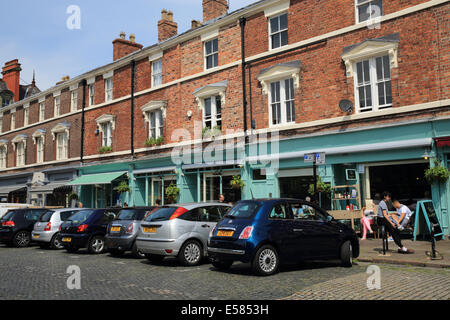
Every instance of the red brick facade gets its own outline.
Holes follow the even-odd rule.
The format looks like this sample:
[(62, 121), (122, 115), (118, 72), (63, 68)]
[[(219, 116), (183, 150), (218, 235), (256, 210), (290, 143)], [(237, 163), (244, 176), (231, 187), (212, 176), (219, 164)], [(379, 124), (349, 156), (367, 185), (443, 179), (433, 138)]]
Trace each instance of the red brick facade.
[[(355, 27), (355, 0), (304, 1), (292, 0), (288, 10), (288, 34), (290, 46), (332, 32), (337, 32), (323, 38), (322, 42), (287, 51), (280, 49), (279, 54), (253, 63), (254, 56), (269, 52), (268, 21), (263, 9), (248, 16), (245, 28), (246, 59), (252, 64), (247, 74), (247, 96), (258, 130), (269, 128), (269, 100), (257, 78), (261, 70), (284, 62), (301, 61), (299, 88), (295, 88), (295, 124), (306, 124), (313, 121), (347, 116), (339, 109), (339, 101), (346, 99), (355, 102), (354, 78), (346, 76), (346, 67), (342, 59), (343, 48), (363, 41), (399, 33), (398, 66), (391, 69), (393, 108), (403, 107), (450, 99), (450, 46), (449, 29), (450, 3), (445, 3), (422, 9), (381, 22), (380, 28)], [(164, 144), (175, 142), (171, 138), (173, 131), (180, 128), (188, 129), (194, 139), (194, 121), (202, 122), (202, 113), (193, 94), (197, 88), (227, 80), (225, 103), (222, 107), (222, 132), (228, 129), (243, 130), (242, 78), (240, 61), (241, 57), (241, 31), (237, 16), (228, 23), (218, 26), (218, 68), (211, 71), (204, 71), (204, 48), (199, 28), (190, 31), (196, 36), (180, 35), (180, 40), (168, 40), (173, 44), (164, 47), (162, 61), (163, 85), (159, 88), (152, 88), (151, 62), (148, 57), (153, 54), (152, 47), (148, 47), (149, 55), (136, 55), (134, 126), (134, 146), (136, 150), (144, 148), (148, 135), (148, 126), (140, 108), (152, 101), (167, 101), (166, 118), (164, 122)], [(102, 143), (102, 133), (97, 134), (97, 119), (104, 114), (116, 116), (111, 158), (130, 157), (131, 125), (131, 61), (114, 68), (113, 82), (114, 86), (113, 101), (105, 104), (105, 80), (101, 72), (95, 75), (95, 106), (86, 108), (84, 136), (85, 140), (84, 155), (87, 161), (97, 161)], [(64, 87), (61, 91), (61, 114), (71, 114), (66, 117), (37, 125), (39, 105), (38, 101), (30, 102), (30, 128), (0, 135), (0, 139), (12, 140), (18, 134), (28, 134), (28, 144), (33, 145), (31, 135), (39, 128), (47, 130), (46, 139), (45, 161), (54, 161), (54, 146), (50, 129), (62, 121), (71, 122), (69, 159), (80, 157), (81, 112), (70, 113), (70, 90)], [(445, 106), (437, 110), (416, 110), (390, 118), (383, 117), (346, 121), (344, 126), (355, 127), (386, 124), (401, 119), (424, 119), (433, 114), (449, 114), (449, 107)], [(423, 0), (383, 1), (383, 17), (428, 1)], [(158, 26), (160, 42), (177, 34), (176, 24), (163, 17)], [(114, 40), (114, 60), (129, 54), (139, 45), (125, 44), (123, 39)], [(47, 120), (53, 117), (53, 96), (50, 90), (45, 99)], [(203, 17), (205, 21), (223, 14), (222, 10), (215, 7)], [(10, 130), (10, 113), (3, 114), (3, 133)], [(23, 110), (16, 109), (16, 128), (23, 126)], [(27, 164), (32, 164), (35, 158), (35, 148), (27, 148)], [(14, 157), (11, 146), (8, 150), (8, 166), (13, 163)], [(298, 133), (306, 133), (323, 127), (295, 129)], [(78, 109), (81, 110), (82, 86), (78, 90)], [(345, 122), (327, 125), (332, 128), (342, 126)], [(221, 2), (203, 0), (216, 6)], [(190, 110), (193, 117), (186, 116)], [(86, 89), (86, 102), (89, 93)], [(144, 151), (149, 154), (155, 151)]]

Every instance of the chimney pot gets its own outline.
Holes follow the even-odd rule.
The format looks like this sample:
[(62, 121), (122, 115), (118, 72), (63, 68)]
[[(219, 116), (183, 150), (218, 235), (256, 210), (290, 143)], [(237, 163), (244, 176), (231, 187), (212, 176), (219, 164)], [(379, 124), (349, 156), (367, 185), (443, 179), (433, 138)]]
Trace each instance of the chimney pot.
[(199, 21), (197, 20), (192, 20), (191, 24), (191, 28), (194, 29), (199, 27), (203, 24)]
[(119, 33), (121, 34), (119, 35), (120, 39), (125, 39), (126, 37), (126, 33), (123, 31)]
[(168, 11), (164, 8), (161, 12), (161, 19), (158, 23), (158, 41), (161, 42), (174, 36), (177, 35), (178, 31), (178, 27), (177, 23), (173, 21), (173, 13), (172, 11)]
[(132, 43), (135, 43), (135, 34), (130, 34), (129, 38)]

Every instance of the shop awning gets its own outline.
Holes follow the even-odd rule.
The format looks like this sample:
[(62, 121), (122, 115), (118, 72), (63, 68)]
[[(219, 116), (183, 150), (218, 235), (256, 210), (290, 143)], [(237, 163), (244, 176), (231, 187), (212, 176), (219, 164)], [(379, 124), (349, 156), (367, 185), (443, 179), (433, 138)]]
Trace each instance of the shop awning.
[(39, 193), (53, 193), (54, 190), (57, 189), (64, 187), (71, 187), (71, 185), (69, 185), (69, 181), (62, 181), (64, 182), (58, 181), (60, 182), (55, 182), (49, 183), (45, 185), (39, 186), (33, 186), (30, 191), (32, 192)]
[(26, 187), (22, 186), (12, 185), (13, 186), (8, 186), (0, 187), (0, 196), (8, 196), (10, 192), (26, 190)]
[(159, 172), (168, 172), (176, 170), (176, 166), (168, 166), (166, 167), (153, 168), (134, 170), (133, 173), (134, 175), (141, 174), (147, 174)]
[(94, 185), (99, 184), (109, 184), (113, 181), (119, 178), (128, 172), (125, 171), (123, 172), (118, 172), (106, 173), (98, 174), (84, 175), (68, 183), (69, 186)]
[(450, 147), (450, 137), (443, 137), (439, 138), (435, 138), (436, 146), (439, 147)]

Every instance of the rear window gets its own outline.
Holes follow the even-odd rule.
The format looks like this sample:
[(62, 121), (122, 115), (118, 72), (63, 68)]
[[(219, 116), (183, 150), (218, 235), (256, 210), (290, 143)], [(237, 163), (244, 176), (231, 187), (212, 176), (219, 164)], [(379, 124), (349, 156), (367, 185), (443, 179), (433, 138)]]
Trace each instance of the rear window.
[(71, 221), (76, 224), (79, 223), (81, 223), (87, 220), (94, 212), (94, 210), (83, 210), (76, 213), (70, 217), (69, 218), (67, 221)]
[(143, 218), (144, 212), (143, 210), (128, 209), (124, 209), (120, 211), (116, 219), (119, 220), (140, 220)]
[(152, 211), (145, 219), (145, 221), (149, 222), (160, 221), (165, 221), (169, 220), (172, 215), (177, 209), (177, 207), (161, 207)]
[(4, 217), (3, 216), (2, 220), (7, 221), (11, 219), (12, 219), (16, 212), (20, 212), (18, 211), (12, 210), (14, 211), (8, 211)]
[(239, 203), (229, 211), (226, 215), (227, 217), (244, 219), (248, 219), (253, 217), (257, 213), (261, 206), (262, 205), (258, 202), (243, 202)]
[(52, 216), (54, 212), (53, 211), (49, 211), (47, 212), (43, 215), (41, 217), (39, 220), (41, 222), (48, 222), (50, 221)]

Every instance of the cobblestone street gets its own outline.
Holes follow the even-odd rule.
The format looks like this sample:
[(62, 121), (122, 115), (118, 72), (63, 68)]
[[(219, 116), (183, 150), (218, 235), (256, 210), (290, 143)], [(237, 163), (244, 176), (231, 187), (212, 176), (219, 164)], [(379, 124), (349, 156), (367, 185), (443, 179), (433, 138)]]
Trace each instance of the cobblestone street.
[[(253, 276), (247, 264), (235, 264), (228, 273), (216, 271), (211, 265), (206, 263), (198, 267), (188, 268), (179, 266), (175, 260), (168, 260), (156, 265), (150, 263), (145, 260), (136, 260), (128, 256), (114, 258), (106, 254), (98, 256), (90, 255), (82, 251), (76, 254), (70, 254), (63, 251), (49, 251), (35, 247), (24, 249), (17, 249), (0, 246), (0, 299), (187, 299), (191, 300), (204, 299), (236, 299), (240, 300), (253, 299), (414, 299), (450, 299), (450, 269), (420, 268), (403, 266), (381, 265), (381, 290), (368, 290), (366, 284), (369, 275), (365, 273), (369, 264), (361, 263), (350, 269), (342, 268), (335, 262), (313, 262), (295, 266), (284, 266), (276, 276), (262, 278)], [(66, 273), (67, 267), (75, 264), (81, 268), (81, 290), (69, 290), (66, 285), (69, 274)]]

